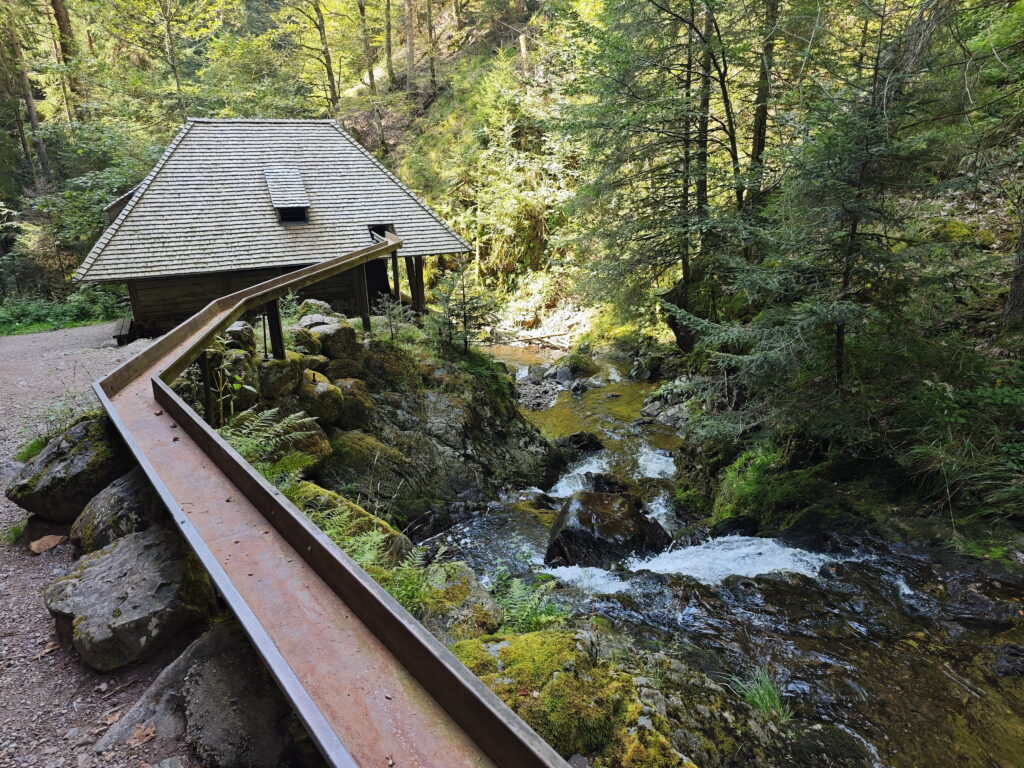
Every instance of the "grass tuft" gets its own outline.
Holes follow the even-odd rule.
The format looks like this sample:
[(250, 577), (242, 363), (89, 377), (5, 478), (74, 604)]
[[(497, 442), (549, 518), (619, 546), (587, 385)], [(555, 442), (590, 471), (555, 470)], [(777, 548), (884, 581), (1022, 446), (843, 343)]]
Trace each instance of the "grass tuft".
[(27, 526), (28, 519), (25, 518), (9, 526), (0, 533), (0, 538), (6, 545), (10, 546), (16, 544), (23, 536)]
[(766, 665), (760, 665), (754, 669), (750, 676), (744, 679), (734, 677), (731, 681), (731, 687), (749, 704), (762, 713), (775, 718), (781, 723), (785, 724), (793, 719), (794, 713), (791, 707), (783, 701), (777, 682), (774, 676)]

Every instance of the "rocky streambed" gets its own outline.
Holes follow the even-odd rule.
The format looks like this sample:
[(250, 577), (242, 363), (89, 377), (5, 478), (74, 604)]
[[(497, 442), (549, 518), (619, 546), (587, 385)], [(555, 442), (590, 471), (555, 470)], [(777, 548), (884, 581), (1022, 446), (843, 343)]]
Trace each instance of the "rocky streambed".
[[(627, 637), (629, 648), (616, 651), (619, 663), (668, 704), (659, 710), (676, 729), (672, 744), (699, 765), (829, 765), (999, 767), (1024, 766), (1024, 580), (987, 563), (942, 549), (918, 547), (860, 533), (807, 529), (769, 539), (719, 527), (714, 538), (677, 508), (672, 495), (673, 453), (682, 438), (672, 429), (641, 414), (654, 384), (629, 380), (626, 371), (606, 362), (597, 370), (555, 374), (531, 352), (523, 359), (512, 349), (498, 349), (518, 378), (529, 418), (570, 457), (569, 467), (551, 488), (522, 487), (466, 515), (455, 526), (429, 541), (468, 563), (485, 584), (512, 575), (534, 583), (553, 580), (550, 595), (577, 625), (590, 626), (592, 636)], [(774, 713), (751, 721), (735, 703), (766, 682), (782, 696)], [(694, 700), (694, 675), (728, 695)]]

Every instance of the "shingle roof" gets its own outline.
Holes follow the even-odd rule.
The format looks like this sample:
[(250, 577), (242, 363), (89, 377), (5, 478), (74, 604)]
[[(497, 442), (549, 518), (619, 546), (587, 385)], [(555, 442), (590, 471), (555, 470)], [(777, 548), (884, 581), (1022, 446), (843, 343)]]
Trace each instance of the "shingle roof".
[(264, 173), (272, 204), (276, 208), (301, 207), (308, 207), (310, 203), (305, 188), (301, 172), (295, 168), (277, 168), (265, 168)]
[[(75, 275), (75, 280), (108, 281), (312, 263), (370, 245), (369, 225), (391, 224), (404, 243), (401, 255), (420, 256), (465, 252), (469, 247), (416, 196), (332, 120), (189, 119), (124, 208), (96, 243)], [(280, 179), (279, 171), (289, 171), (281, 193), (306, 195), (308, 199), (308, 225), (281, 226), (271, 196), (270, 175)]]

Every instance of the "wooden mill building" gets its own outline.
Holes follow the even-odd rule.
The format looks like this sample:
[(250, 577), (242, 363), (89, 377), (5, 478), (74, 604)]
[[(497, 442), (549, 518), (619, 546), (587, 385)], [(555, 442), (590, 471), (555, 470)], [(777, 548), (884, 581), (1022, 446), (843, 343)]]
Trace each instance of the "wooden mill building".
[[(112, 221), (75, 274), (76, 281), (126, 282), (134, 319), (132, 334), (153, 334), (166, 331), (216, 298), (289, 271), (372, 245), (378, 232), (393, 231), (401, 240), (409, 296), (419, 310), (423, 304), (423, 257), (466, 252), (469, 247), (412, 192), (332, 120), (189, 119), (139, 186), (107, 206)], [(339, 312), (367, 315), (367, 301), (385, 292), (400, 296), (398, 259), (390, 266), (384, 258), (311, 287), (305, 295), (329, 301)]]

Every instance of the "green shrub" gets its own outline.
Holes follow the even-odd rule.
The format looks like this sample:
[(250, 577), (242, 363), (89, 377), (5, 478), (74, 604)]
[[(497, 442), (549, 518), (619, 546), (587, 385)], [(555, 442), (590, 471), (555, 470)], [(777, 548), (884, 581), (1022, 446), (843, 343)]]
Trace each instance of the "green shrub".
[(62, 300), (51, 299), (35, 296), (10, 296), (0, 301), (0, 335), (9, 335), (42, 331), (87, 324), (115, 319), (128, 313), (127, 299), (122, 291), (106, 286), (85, 285)]

